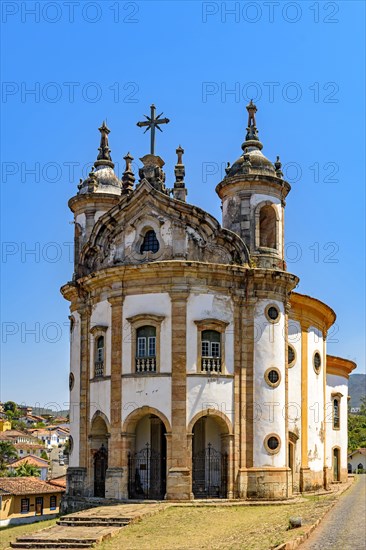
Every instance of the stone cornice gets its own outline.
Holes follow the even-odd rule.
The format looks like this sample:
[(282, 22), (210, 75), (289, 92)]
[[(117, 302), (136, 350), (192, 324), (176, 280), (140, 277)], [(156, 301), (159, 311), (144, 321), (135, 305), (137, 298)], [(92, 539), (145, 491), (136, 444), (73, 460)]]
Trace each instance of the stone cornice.
[(291, 189), (290, 183), (278, 177), (267, 175), (262, 175), (248, 174), (246, 175), (237, 175), (223, 179), (216, 187), (216, 191), (221, 199), (227, 194), (233, 192), (236, 194), (241, 191), (247, 189), (252, 193), (259, 192), (261, 187), (266, 188), (271, 187), (275, 194), (282, 198), (285, 198)]
[(326, 374), (332, 374), (344, 377), (348, 379), (352, 371), (358, 367), (356, 363), (352, 361), (347, 359), (329, 355), (326, 355)]
[(309, 296), (293, 292), (291, 293), (290, 300), (290, 307), (289, 318), (300, 322), (302, 328), (307, 330), (311, 325), (322, 331), (324, 337), (326, 337), (326, 333), (336, 320), (336, 315), (333, 309), (324, 303), (317, 299)]

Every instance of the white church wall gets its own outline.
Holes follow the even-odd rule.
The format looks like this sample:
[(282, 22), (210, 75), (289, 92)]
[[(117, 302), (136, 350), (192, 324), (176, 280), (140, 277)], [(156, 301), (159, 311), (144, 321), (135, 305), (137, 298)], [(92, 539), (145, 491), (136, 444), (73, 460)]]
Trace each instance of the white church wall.
[(105, 414), (110, 422), (111, 416), (111, 412), (110, 408), (111, 401), (110, 380), (99, 380), (99, 381), (90, 383), (90, 408), (89, 419), (91, 420), (95, 413), (98, 410)]
[[(105, 357), (104, 374), (108, 377), (111, 373), (111, 305), (108, 300), (104, 300), (93, 306), (90, 323), (90, 328), (100, 325), (107, 326), (108, 328), (105, 334)], [(90, 374), (91, 380), (94, 376), (94, 354), (95, 350), (94, 345), (94, 339), (92, 334), (90, 334)]]
[(122, 363), (122, 370), (123, 374), (129, 374), (134, 371), (133, 365), (131, 365), (133, 340), (132, 328), (130, 323), (125, 319), (140, 314), (149, 314), (160, 315), (165, 317), (161, 324), (160, 340), (160, 365), (159, 369), (160, 373), (167, 373), (171, 372), (171, 342), (172, 338), (171, 321), (171, 301), (168, 293), (147, 293), (149, 294), (133, 295), (126, 296), (123, 305), (123, 312), (124, 320), (123, 324)]
[(221, 452), (221, 436), (219, 428), (217, 423), (214, 418), (209, 416), (206, 420), (205, 425), (205, 448), (210, 444), (217, 451)]
[(72, 313), (74, 318), (73, 331), (72, 329), (70, 348), (70, 373), (72, 373), (74, 377), (74, 385), (70, 393), (70, 432), (73, 442), (73, 449), (71, 453), (69, 465), (74, 467), (79, 466), (79, 449), (80, 419), (80, 317), (79, 313), (76, 311)]
[[(255, 321), (254, 362), (254, 401), (255, 405), (254, 418), (254, 431), (253, 438), (256, 443), (254, 447), (254, 467), (270, 466), (277, 467), (286, 467), (286, 440), (284, 416), (285, 404), (285, 344), (284, 333), (285, 325), (284, 308), (281, 302), (270, 300), (258, 300), (255, 307)], [(277, 454), (271, 455), (267, 452), (264, 446), (264, 439), (270, 434), (277, 434), (281, 442), (281, 448)], [(267, 384), (264, 377), (265, 371), (270, 368), (277, 368), (281, 375), (281, 383), (274, 389)], [(265, 314), (266, 307), (271, 304), (277, 306), (280, 312), (280, 317), (278, 323), (270, 323)]]
[(202, 293), (198, 292), (189, 294), (187, 302), (187, 346), (186, 350), (187, 356), (187, 372), (197, 372), (198, 342), (197, 326), (194, 321), (210, 318), (227, 322), (229, 323), (225, 331), (225, 352), (226, 374), (234, 374), (234, 336), (233, 313), (233, 304), (230, 297), (219, 293)]
[(301, 351), (301, 326), (299, 322), (291, 319), (288, 320), (288, 344), (294, 348), (296, 360), (293, 366), (288, 369), (288, 430), (299, 436), (295, 448), (295, 459), (296, 471), (299, 471), (301, 464), (301, 362), (302, 358)]
[(234, 407), (233, 402), (234, 382), (232, 378), (223, 378), (215, 376), (209, 377), (199, 375), (187, 376), (187, 425), (197, 413), (209, 408), (220, 411), (226, 415), (233, 424), (234, 420)]
[(82, 214), (78, 214), (75, 218), (75, 222), (81, 226), (83, 232), (84, 232), (86, 225), (86, 217), (85, 213), (80, 213)]
[(148, 415), (139, 421), (136, 427), (136, 434), (135, 447), (137, 453), (143, 449), (146, 449), (146, 444), (151, 444), (151, 436), (150, 419)]
[[(332, 451), (333, 447), (337, 446), (341, 448), (341, 468), (347, 468), (348, 431), (347, 425), (348, 421), (348, 402), (347, 398), (348, 394), (348, 379), (339, 375), (327, 374), (326, 403), (326, 464), (328, 468), (332, 468)], [(342, 394), (340, 405), (340, 429), (333, 429), (333, 401), (332, 394), (337, 393)]]
[(171, 378), (169, 375), (163, 376), (153, 376), (136, 375), (136, 376), (123, 378), (122, 405), (122, 424), (129, 414), (140, 407), (148, 406), (156, 409), (165, 415), (171, 423)]
[[(321, 331), (314, 327), (310, 327), (308, 331), (308, 462), (310, 470), (318, 472), (322, 471), (324, 460), (324, 432), (325, 428), (324, 419), (324, 377), (325, 359), (323, 353), (323, 337)], [(313, 357), (315, 352), (319, 353), (321, 357), (321, 366), (319, 375), (316, 373), (313, 366)]]

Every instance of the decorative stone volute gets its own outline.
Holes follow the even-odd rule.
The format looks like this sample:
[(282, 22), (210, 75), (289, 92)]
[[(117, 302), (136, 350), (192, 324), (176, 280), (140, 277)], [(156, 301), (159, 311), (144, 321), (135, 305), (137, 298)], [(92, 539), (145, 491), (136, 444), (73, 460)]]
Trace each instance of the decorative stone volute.
[(156, 189), (166, 194), (170, 193), (165, 186), (165, 173), (162, 168), (166, 164), (160, 156), (152, 155), (153, 154), (148, 154), (139, 159), (143, 163), (143, 167), (139, 169), (139, 173), (140, 183), (145, 179)]

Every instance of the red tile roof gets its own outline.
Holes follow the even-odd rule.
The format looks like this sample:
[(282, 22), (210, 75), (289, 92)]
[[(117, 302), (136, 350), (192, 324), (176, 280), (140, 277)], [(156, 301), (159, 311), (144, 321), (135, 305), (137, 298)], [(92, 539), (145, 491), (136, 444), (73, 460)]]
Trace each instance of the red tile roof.
[(34, 455), (28, 455), (24, 457), (19, 459), (18, 459), (7, 465), (8, 468), (16, 468), (26, 463), (39, 468), (44, 468), (49, 466), (49, 462), (46, 460), (38, 457)]
[(0, 478), (0, 490), (6, 493), (16, 495), (38, 494), (47, 493), (60, 493), (64, 491), (63, 487), (59, 487), (50, 484), (37, 478), (33, 477), (16, 477), (12, 478)]
[(366, 456), (366, 448), (360, 448), (358, 449), (357, 449), (352, 452), (348, 455), (349, 457), (357, 453), (359, 453)]
[(14, 446), (17, 449), (27, 449), (31, 450), (40, 449), (45, 449), (44, 445), (39, 444), (21, 443), (15, 443)]
[(48, 483), (52, 485), (58, 486), (63, 488), (66, 489), (66, 476), (60, 476), (49, 480)]

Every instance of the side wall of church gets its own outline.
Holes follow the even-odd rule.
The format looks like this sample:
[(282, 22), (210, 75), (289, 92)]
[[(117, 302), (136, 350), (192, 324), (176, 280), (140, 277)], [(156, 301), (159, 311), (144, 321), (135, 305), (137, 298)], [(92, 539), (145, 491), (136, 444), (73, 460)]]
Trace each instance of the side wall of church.
[[(257, 301), (255, 308), (255, 322), (256, 332), (254, 344), (254, 400), (255, 406), (254, 429), (254, 467), (286, 467), (286, 454), (285, 409), (285, 323), (284, 306), (280, 301), (262, 300)], [(279, 451), (274, 454), (269, 454), (265, 446), (265, 438), (273, 434), (280, 438), (281, 445)], [(271, 387), (265, 380), (266, 371), (272, 368), (278, 369), (281, 379), (277, 387)], [(271, 305), (276, 305), (280, 312), (279, 322), (272, 323), (265, 314), (266, 308)]]
[[(324, 355), (324, 347), (322, 331), (312, 326), (308, 330), (308, 376), (307, 380), (308, 388), (308, 465), (310, 469), (313, 486), (322, 486), (323, 482), (324, 450), (324, 438), (325, 434), (324, 415), (324, 371), (326, 363), (326, 359)], [(314, 367), (314, 355), (317, 351), (321, 357), (321, 365), (319, 374), (316, 373)]]
[(301, 326), (299, 322), (289, 318), (288, 329), (288, 344), (292, 346), (295, 352), (295, 360), (293, 365), (288, 368), (288, 431), (298, 438), (295, 443), (294, 456), (294, 487), (298, 490), (300, 483), (301, 453), (301, 377), (302, 361), (301, 338)]
[[(330, 479), (334, 481), (333, 468), (333, 452), (334, 448), (340, 448), (340, 475), (343, 482), (347, 480), (347, 459), (348, 437), (348, 378), (334, 374), (327, 374), (326, 405), (326, 428), (327, 432), (326, 447), (326, 465), (330, 472)], [(334, 429), (333, 424), (333, 398), (334, 394), (343, 395), (340, 398), (340, 429)]]

